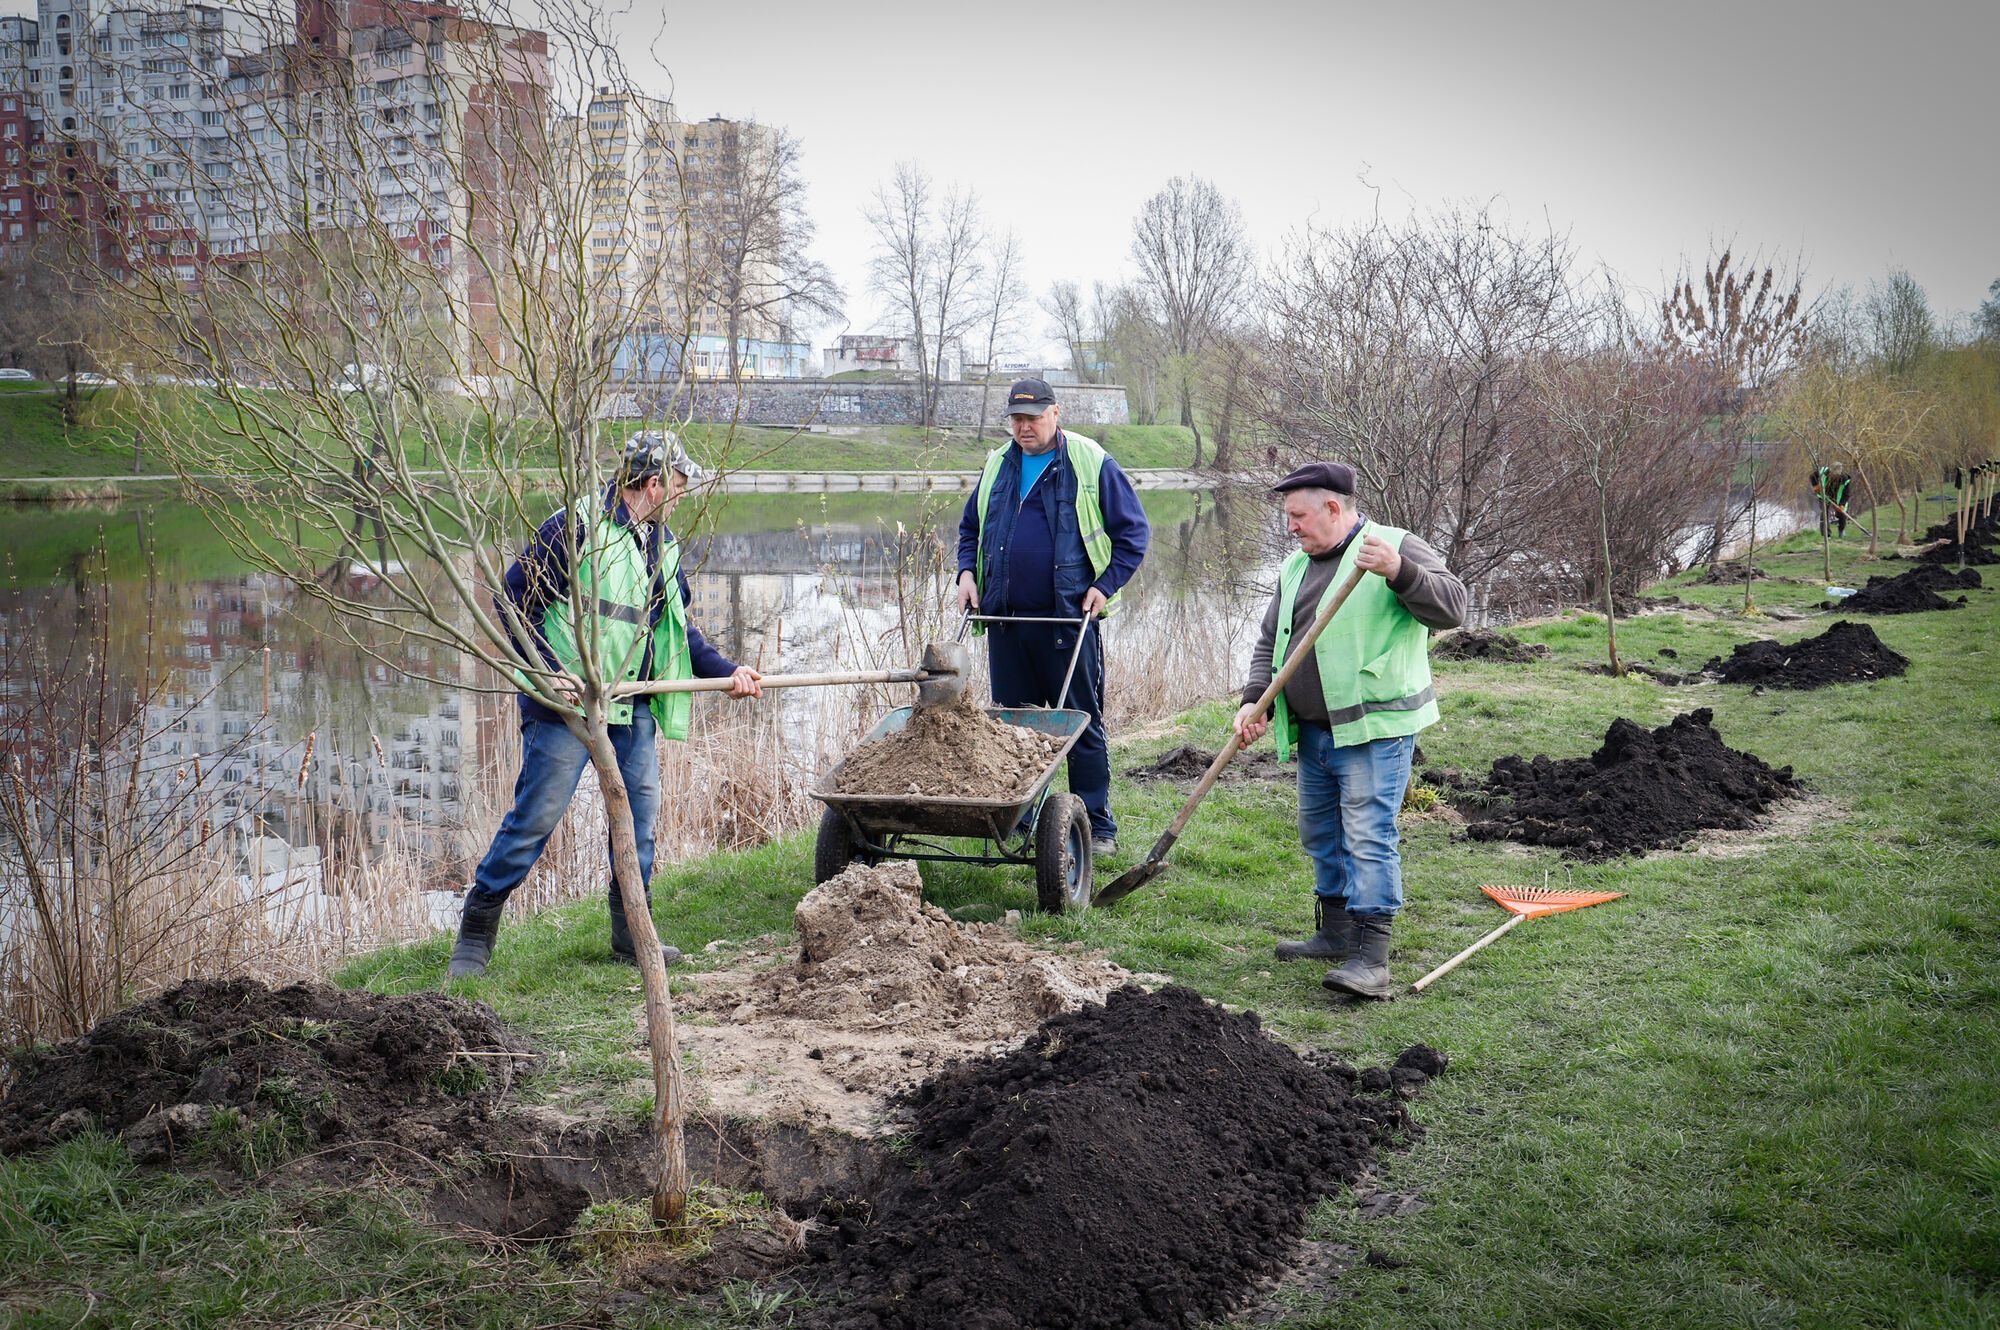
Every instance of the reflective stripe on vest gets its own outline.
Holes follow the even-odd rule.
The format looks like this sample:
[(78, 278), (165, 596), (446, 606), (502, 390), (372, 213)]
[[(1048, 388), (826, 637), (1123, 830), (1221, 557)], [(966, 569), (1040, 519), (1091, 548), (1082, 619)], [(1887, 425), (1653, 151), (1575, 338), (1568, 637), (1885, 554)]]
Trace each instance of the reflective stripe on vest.
[[(1098, 442), (1064, 430), (1065, 454), (1078, 482), (1076, 509), (1080, 537), (1093, 571), (1093, 581), (1103, 576), (1112, 559), (1112, 542), (1105, 527), (1101, 499), (1101, 473), (1107, 454)], [(990, 499), (1010, 445), (992, 451), (986, 460), (975, 498), (979, 529), (974, 580), (983, 597), (985, 589), (985, 541)], [(1102, 614), (1114, 613), (1123, 591), (1111, 595)]]
[[(1439, 719), (1428, 661), (1428, 630), (1401, 605), (1383, 577), (1364, 576), (1340, 611), (1314, 643), (1313, 652), (1336, 746), (1415, 734)], [(1297, 595), (1310, 560), (1302, 550), (1289, 557), (1281, 569), (1277, 621), (1271, 658), (1274, 674), (1286, 657), (1292, 637)], [(1349, 543), (1315, 611), (1321, 611), (1351, 571), (1365, 533), (1398, 548), (1406, 532), (1370, 522)], [(1298, 725), (1281, 690), (1274, 705), (1273, 732), (1280, 760), (1289, 760), (1296, 741)]]

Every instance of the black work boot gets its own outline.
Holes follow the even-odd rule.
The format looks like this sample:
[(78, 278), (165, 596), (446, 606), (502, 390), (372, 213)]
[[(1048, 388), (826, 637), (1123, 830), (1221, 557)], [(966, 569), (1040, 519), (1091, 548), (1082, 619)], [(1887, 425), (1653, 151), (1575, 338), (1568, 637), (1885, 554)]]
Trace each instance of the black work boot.
[[(622, 963), (637, 965), (636, 951), (621, 899), (615, 892), (609, 900), (611, 933), (610, 944), (613, 959)], [(682, 953), (676, 948), (666, 944), (660, 944), (663, 963), (670, 966), (682, 960)]]
[(1322, 984), (1328, 989), (1367, 998), (1386, 999), (1394, 995), (1394, 985), (1387, 963), (1393, 915), (1351, 914), (1353, 930), (1353, 951), (1344, 965), (1323, 975)]
[(1276, 958), (1281, 961), (1304, 959), (1327, 961), (1337, 966), (1348, 958), (1352, 942), (1352, 924), (1346, 909), (1346, 898), (1328, 898), (1314, 894), (1316, 932), (1306, 939), (1281, 941), (1274, 948)]
[(505, 899), (482, 898), (476, 891), (469, 891), (465, 898), (458, 936), (449, 962), (448, 977), (454, 979), (480, 976), (486, 969), (492, 954)]

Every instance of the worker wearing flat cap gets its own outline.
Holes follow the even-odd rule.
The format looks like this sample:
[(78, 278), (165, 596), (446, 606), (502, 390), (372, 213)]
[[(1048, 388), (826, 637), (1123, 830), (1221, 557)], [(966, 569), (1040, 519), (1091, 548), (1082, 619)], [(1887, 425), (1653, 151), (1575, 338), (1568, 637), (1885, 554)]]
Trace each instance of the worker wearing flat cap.
[[(989, 454), (978, 486), (962, 514), (959, 548), (958, 604), (990, 615), (1098, 620), (1116, 609), (1120, 590), (1139, 567), (1149, 544), (1150, 526), (1129, 479), (1096, 441), (1061, 428), (1061, 413), (1048, 382), (1032, 377), (1013, 384), (1006, 399), (1013, 442)], [(999, 706), (1061, 706), (1088, 712), (1090, 721), (1068, 757), (1069, 786), (1088, 811), (1095, 856), (1115, 854), (1117, 825), (1110, 806), (1110, 765), (1104, 713), (1104, 652), (1101, 625), (1088, 631), (1066, 694), (1063, 683), (1079, 630), (1072, 624), (1022, 622), (992, 625), (987, 635), (992, 696)]]
[[(1315, 868), (1316, 931), (1309, 937), (1276, 945), (1279, 960), (1311, 959), (1330, 964), (1321, 982), (1331, 990), (1384, 999), (1393, 993), (1387, 961), (1392, 923), (1403, 901), (1396, 818), (1408, 785), (1416, 734), (1440, 718), (1428, 664), (1428, 633), (1461, 624), (1467, 599), (1464, 585), (1420, 536), (1372, 521), (1357, 505), (1354, 469), (1344, 463), (1322, 462), (1300, 467), (1273, 486), (1299, 550), (1286, 559), (1266, 614), (1234, 725), (1246, 745), (1272, 730), (1282, 761), (1298, 755), (1299, 826), (1303, 845)], [(1339, 587), (1356, 567), (1367, 572), (1277, 697), (1269, 717), (1256, 717), (1256, 702)]]

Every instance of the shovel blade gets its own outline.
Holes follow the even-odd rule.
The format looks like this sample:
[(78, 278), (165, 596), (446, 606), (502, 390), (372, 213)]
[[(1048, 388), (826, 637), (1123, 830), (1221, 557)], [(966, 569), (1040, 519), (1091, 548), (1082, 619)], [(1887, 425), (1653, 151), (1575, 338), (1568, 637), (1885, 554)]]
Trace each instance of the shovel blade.
[(1167, 866), (1163, 858), (1149, 858), (1121, 875), (1095, 894), (1092, 902), (1093, 906), (1100, 907), (1113, 903), (1149, 882), (1164, 872)]
[(959, 700), (965, 693), (970, 665), (970, 652), (965, 644), (958, 642), (934, 642), (926, 644), (919, 667), (930, 676), (918, 683), (918, 705), (928, 707), (949, 705)]

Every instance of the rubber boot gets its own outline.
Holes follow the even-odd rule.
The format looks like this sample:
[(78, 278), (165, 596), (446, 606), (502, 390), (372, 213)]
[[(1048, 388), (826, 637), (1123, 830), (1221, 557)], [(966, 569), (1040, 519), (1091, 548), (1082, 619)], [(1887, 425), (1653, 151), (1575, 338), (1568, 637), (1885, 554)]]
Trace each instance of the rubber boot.
[(1287, 962), (1300, 959), (1320, 960), (1338, 965), (1348, 958), (1352, 942), (1352, 922), (1347, 912), (1345, 898), (1328, 898), (1315, 894), (1315, 933), (1306, 939), (1281, 941), (1274, 948), (1276, 959)]
[(449, 962), (448, 977), (452, 979), (475, 977), (484, 973), (491, 957), (506, 899), (483, 899), (475, 892), (468, 892), (465, 899), (458, 936)]
[(1354, 931), (1353, 951), (1343, 966), (1325, 973), (1321, 983), (1328, 989), (1367, 998), (1386, 999), (1393, 996), (1394, 986), (1387, 963), (1393, 916), (1350, 914)]
[[(620, 896), (614, 894), (610, 899), (611, 952), (614, 961), (637, 966), (636, 951)], [(661, 944), (662, 962), (670, 966), (679, 962), (684, 957), (679, 949), (666, 944)]]

